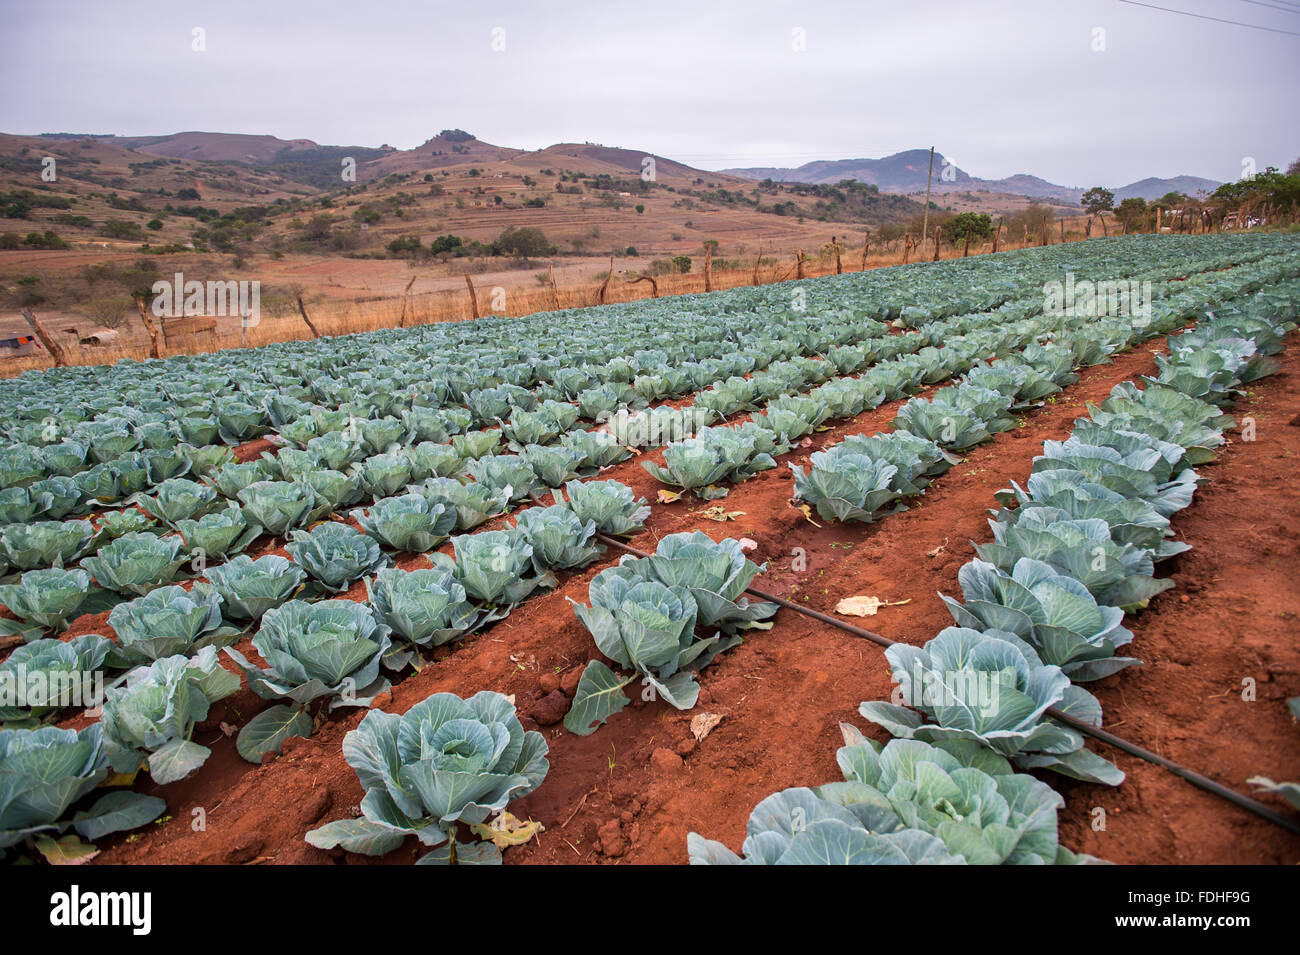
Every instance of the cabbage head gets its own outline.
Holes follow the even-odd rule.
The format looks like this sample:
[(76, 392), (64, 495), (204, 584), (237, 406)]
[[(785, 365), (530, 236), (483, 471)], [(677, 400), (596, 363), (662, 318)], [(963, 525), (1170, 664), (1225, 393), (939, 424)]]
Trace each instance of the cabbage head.
[(461, 842), (458, 823), (478, 827), (513, 801), (536, 790), (549, 770), (546, 740), (537, 731), (523, 731), (512, 703), (499, 693), (483, 691), (466, 700), (449, 693), (436, 693), (400, 716), (375, 709), (344, 739), (343, 752), (365, 789), (360, 818), (339, 820), (308, 832), (306, 841), (321, 849), (339, 848), (367, 855), (383, 855), (399, 847), (413, 833), (422, 845), (434, 848), (416, 864), (461, 863), (492, 864), (501, 862), (501, 853), (492, 842)]

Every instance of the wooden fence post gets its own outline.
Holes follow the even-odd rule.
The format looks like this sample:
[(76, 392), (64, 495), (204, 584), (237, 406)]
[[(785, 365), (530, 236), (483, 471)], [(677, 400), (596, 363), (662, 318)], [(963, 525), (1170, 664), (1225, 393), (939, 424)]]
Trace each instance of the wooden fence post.
[[(711, 271), (712, 249), (712, 243), (704, 242), (705, 252), (704, 270), (705, 286), (705, 292), (712, 292), (712, 276)], [(611, 270), (612, 268), (612, 257), (611, 259)]]
[(836, 237), (832, 235), (832, 244), (835, 254), (836, 274), (842, 274), (841, 256), (840, 247)]
[(804, 279), (804, 260), (805, 254), (803, 250), (797, 250), (797, 260), (796, 279)]
[(870, 243), (870, 235), (869, 230), (864, 232), (864, 247), (862, 256), (861, 271), (865, 271), (867, 266), (867, 261)]
[(470, 297), (472, 310), (472, 317), (477, 320), (480, 316), (475, 289), (469, 274), (465, 274), (465, 279), (468, 289)]
[(399, 327), (406, 328), (406, 317), (411, 288), (417, 278), (413, 276), (405, 288), (399, 323)]
[(932, 261), (939, 262), (940, 254), (940, 249), (942, 230), (942, 225), (936, 227), (936, 231), (934, 235), (934, 239), (935, 247)]
[(998, 247), (1001, 227), (1004, 218), (1000, 217), (997, 224), (993, 243), (992, 252), (995, 253), (998, 251)]
[(904, 247), (902, 264), (908, 264), (908, 261), (912, 244), (912, 240), (909, 232), (904, 234)]
[(297, 296), (297, 303), (300, 314), (315, 340), (321, 337), (319, 332), (309, 317), (301, 295)]
[(598, 304), (605, 304), (608, 290), (613, 274), (614, 258), (611, 254), (609, 266), (606, 277), (599, 290), (598, 295)]
[(29, 308), (24, 307), (19, 310), (21, 314), (53, 359), (56, 367), (66, 366), (68, 363), (66, 354), (61, 345), (51, 337)]
[(968, 257), (971, 237), (971, 230), (968, 228), (966, 233), (962, 256), (963, 258)]
[(548, 264), (548, 276), (550, 285), (553, 295), (555, 309), (558, 310), (561, 308), (559, 295), (553, 271), (553, 265)]
[[(148, 314), (143, 298), (137, 297), (136, 302), (141, 320), (151, 340), (151, 358), (158, 359), (162, 357), (159, 331)], [(242, 315), (241, 317), (241, 328), (242, 326)]]
[(1061, 244), (1065, 244), (1064, 219), (1058, 220), (1060, 228), (1060, 236)]

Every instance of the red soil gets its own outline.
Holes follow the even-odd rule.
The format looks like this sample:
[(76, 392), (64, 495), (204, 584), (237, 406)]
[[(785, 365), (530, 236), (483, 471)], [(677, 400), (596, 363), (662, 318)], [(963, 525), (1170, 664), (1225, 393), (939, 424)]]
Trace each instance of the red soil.
[[(508, 863), (684, 862), (686, 833), (693, 829), (738, 849), (750, 809), (773, 790), (837, 779), (838, 721), (852, 721), (879, 739), (887, 737), (856, 715), (861, 700), (888, 699), (893, 685), (880, 649), (825, 624), (782, 610), (772, 632), (758, 632), (704, 671), (699, 705), (690, 713), (639, 700), (587, 738), (563, 731), (551, 692), (557, 676), (570, 678), (596, 651), (565, 599), (585, 602), (590, 578), (617, 559), (613, 554), (517, 609), (509, 618), (405, 679), (378, 705), (400, 713), (435, 691), (470, 694), (486, 688), (514, 695), (526, 727), (542, 729), (551, 745), (551, 773), (538, 791), (510, 808), (547, 826), (536, 842), (506, 852)], [(1288, 486), (1300, 449), (1300, 429), (1287, 424), (1300, 412), (1300, 355), (1294, 335), (1280, 374), (1257, 383), (1237, 413), (1256, 417), (1258, 441), (1231, 443), (1190, 508), (1174, 516), (1174, 527), (1197, 549), (1163, 568), (1179, 583), (1129, 622), (1137, 636), (1133, 652), (1148, 662), (1092, 685), (1107, 712), (1107, 727), (1244, 792), (1247, 775), (1300, 779), (1300, 748), (1282, 700), (1300, 692), (1300, 651), (1295, 642), (1300, 554), (1292, 534), (1300, 499)], [(832, 429), (717, 503), (742, 515), (721, 525), (701, 516), (691, 499), (655, 507), (646, 532), (631, 543), (648, 551), (664, 534), (693, 529), (757, 541), (756, 559), (770, 564), (756, 585), (829, 613), (842, 596), (869, 594), (910, 603), (883, 610), (866, 625), (898, 640), (921, 644), (952, 622), (936, 591), (956, 593), (956, 571), (973, 553), (969, 541), (990, 539), (984, 520), (994, 492), (1026, 476), (1043, 440), (1064, 438), (1088, 401), (1101, 401), (1115, 383), (1153, 372), (1161, 341), (1084, 372), (1081, 381), (939, 478), (915, 507), (871, 525), (813, 525), (788, 504), (792, 484), (785, 460), (804, 464), (810, 452), (850, 434), (884, 429), (898, 407), (893, 403)], [(100, 863), (368, 861), (310, 847), (302, 835), (320, 822), (357, 814), (362, 790), (339, 752), (343, 735), (360, 721), (361, 711), (339, 710), (308, 740), (289, 740), (282, 755), (257, 768), (241, 762), (219, 722), (241, 723), (266, 704), (245, 691), (220, 704), (195, 738), (215, 752), (197, 776), (162, 790), (173, 816), (137, 836), (103, 840)], [(1300, 859), (1300, 839), (1134, 758), (1098, 749), (1130, 775), (1118, 791), (1045, 776), (1069, 800), (1061, 822), (1063, 843), (1117, 862), (1292, 863)], [(639, 467), (649, 452), (603, 474), (651, 498), (660, 485)], [(699, 713), (716, 713), (724, 719), (703, 742), (695, 743), (688, 724)], [(1241, 702), (1241, 679), (1255, 677), (1258, 701)], [(408, 863), (420, 850), (409, 844), (383, 861)], [(1097, 805), (1107, 810), (1106, 831), (1091, 830)], [(806, 554), (806, 570), (792, 569), (796, 547)], [(347, 596), (364, 599), (360, 585)]]

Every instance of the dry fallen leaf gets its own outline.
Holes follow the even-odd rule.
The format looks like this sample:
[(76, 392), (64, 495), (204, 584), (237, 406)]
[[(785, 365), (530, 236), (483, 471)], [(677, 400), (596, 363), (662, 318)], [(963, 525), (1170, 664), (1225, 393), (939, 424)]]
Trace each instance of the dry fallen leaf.
[(758, 546), (757, 542), (746, 537), (741, 537), (739, 542), (742, 552), (749, 552), (755, 550)]
[(943, 545), (939, 545), (934, 548), (925, 552), (925, 556), (931, 558), (937, 557), (938, 555), (944, 551)]
[(803, 514), (807, 521), (817, 527), (821, 527), (822, 525), (816, 523), (812, 518), (812, 508), (807, 504), (801, 504), (797, 507)]
[(661, 488), (657, 493), (657, 500), (661, 503), (667, 504), (675, 502), (681, 498), (684, 492), (672, 492)]
[(702, 742), (709, 734), (723, 719), (722, 715), (710, 713), (701, 713), (692, 717), (690, 724), (691, 731), (698, 743)]
[(876, 596), (860, 595), (843, 599), (835, 606), (835, 612), (842, 615), (859, 616), (872, 616), (876, 615), (880, 607), (899, 606), (910, 603), (911, 598), (892, 602), (883, 601)]
[(732, 520), (744, 515), (744, 511), (727, 511), (722, 505), (715, 505), (708, 508), (693, 512), (709, 519), (720, 522)]
[(530, 821), (522, 821), (507, 811), (503, 811), (483, 824), (470, 826), (471, 831), (482, 838), (491, 840), (498, 849), (503, 849), (528, 842), (537, 834), (546, 830), (540, 822)]
[(229, 737), (235, 735), (238, 731), (238, 727), (222, 721), (219, 725), (220, 730), (224, 736)]

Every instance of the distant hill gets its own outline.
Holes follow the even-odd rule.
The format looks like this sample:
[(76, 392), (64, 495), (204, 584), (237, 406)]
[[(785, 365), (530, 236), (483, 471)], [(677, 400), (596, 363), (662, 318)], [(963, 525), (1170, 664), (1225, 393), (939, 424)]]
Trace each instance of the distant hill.
[(1150, 201), (1161, 198), (1173, 190), (1195, 198), (1199, 192), (1203, 191), (1208, 194), (1213, 192), (1222, 184), (1216, 181), (1199, 177), (1182, 175), (1170, 178), (1147, 178), (1113, 190), (1118, 202), (1126, 198), (1137, 197)]
[(285, 140), (269, 135), (234, 134), (189, 131), (163, 136), (142, 137), (97, 135), (91, 138), (145, 154), (171, 158), (214, 161), (232, 161), (250, 163), (271, 163), (282, 151), (313, 150), (319, 148), (318, 144), (307, 139)]
[[(768, 167), (732, 168), (722, 172), (753, 180), (771, 179), (775, 181), (826, 184), (852, 179), (875, 185), (883, 192), (913, 194), (925, 192), (929, 164), (929, 149), (912, 149), (879, 159), (864, 158), (811, 162), (795, 168)], [(1031, 174), (1018, 174), (997, 180), (979, 179), (952, 164), (946, 179), (943, 174), (947, 159), (935, 151), (932, 192), (940, 194), (981, 190), (1077, 204), (1086, 188), (1057, 185)], [(1211, 192), (1221, 184), (1212, 180), (1190, 176), (1180, 176), (1167, 179), (1151, 178), (1113, 189), (1117, 201), (1133, 196), (1156, 200), (1170, 191), (1179, 191), (1194, 196), (1200, 191)]]

